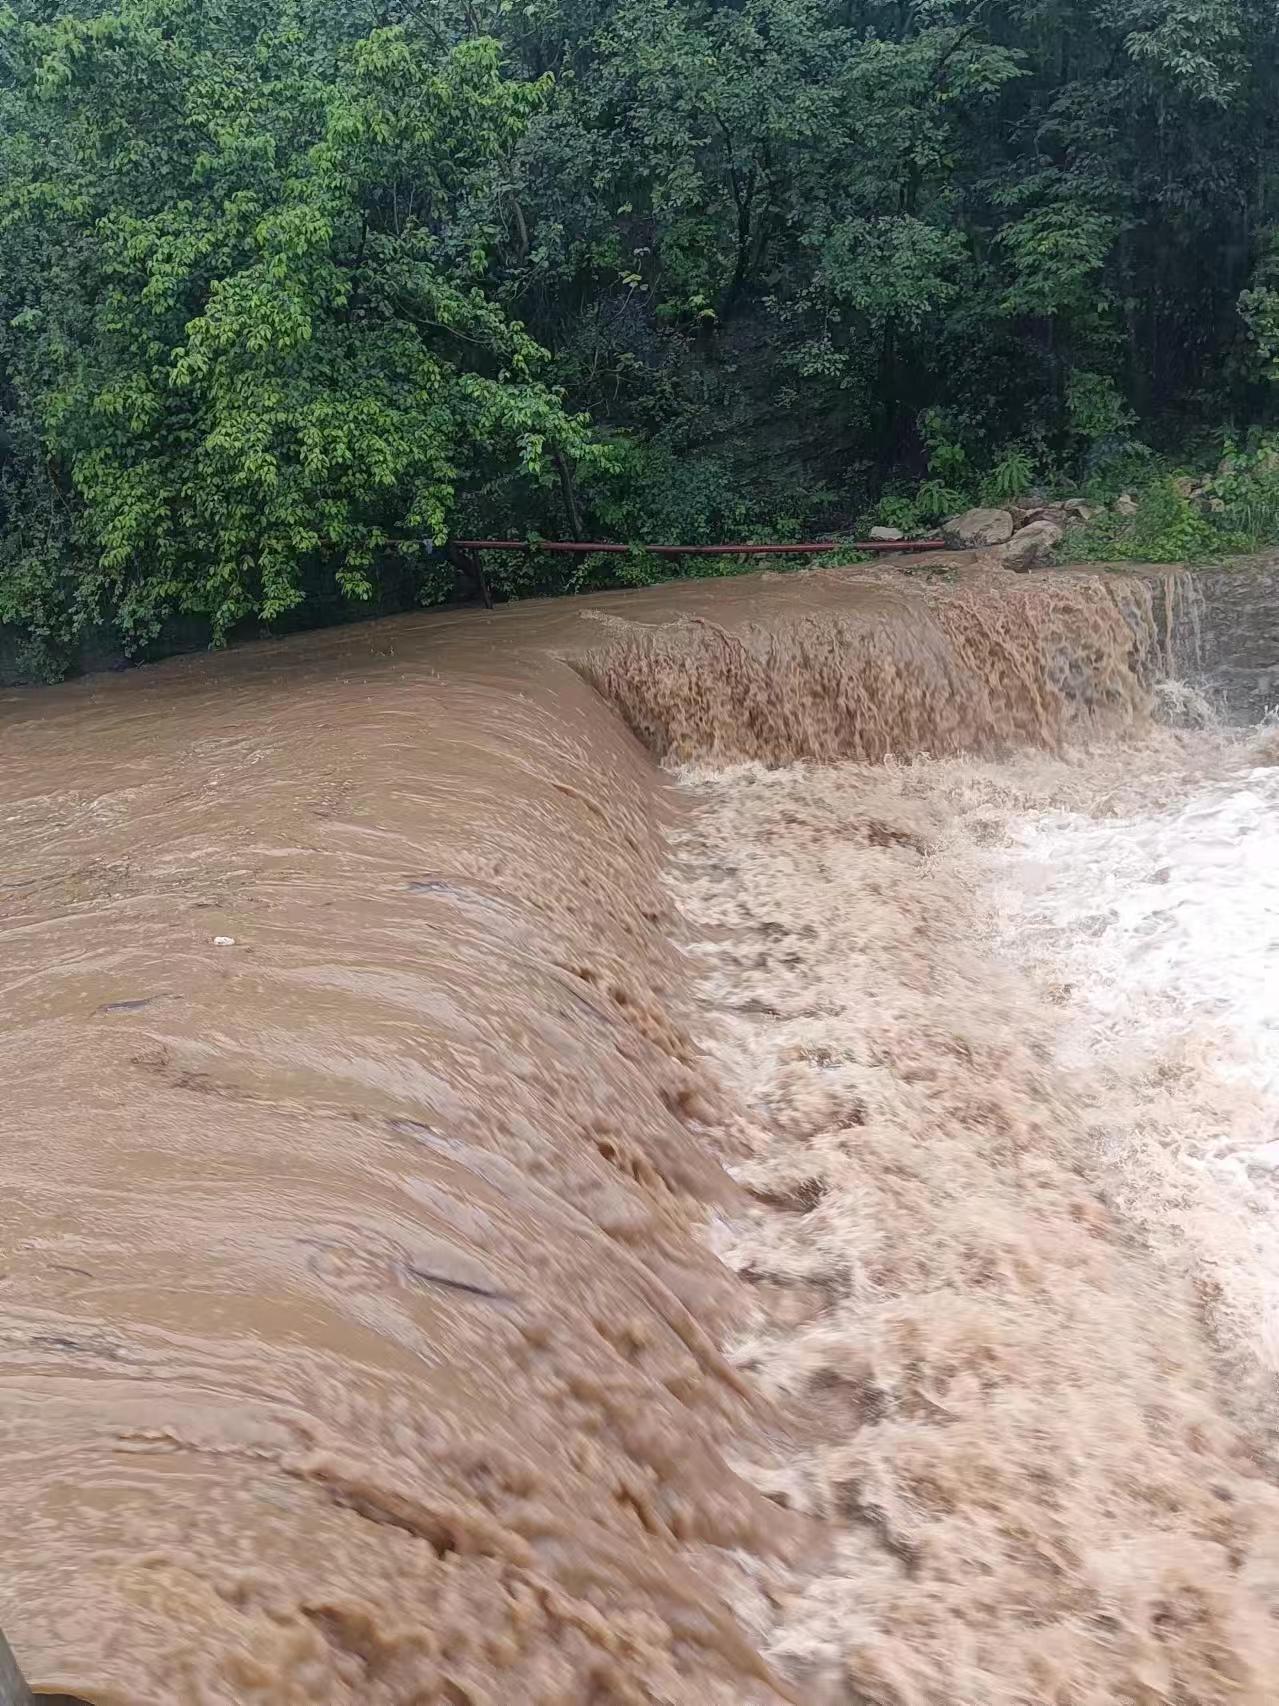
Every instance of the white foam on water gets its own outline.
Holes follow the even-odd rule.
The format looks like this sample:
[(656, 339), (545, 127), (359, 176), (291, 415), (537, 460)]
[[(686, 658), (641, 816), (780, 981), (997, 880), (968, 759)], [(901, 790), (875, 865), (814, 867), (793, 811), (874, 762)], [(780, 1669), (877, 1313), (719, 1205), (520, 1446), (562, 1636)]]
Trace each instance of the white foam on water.
[(1089, 1082), (1109, 1157), (1119, 1166), (1125, 1209), (1166, 1246), (1179, 1245), (1209, 1279), (1210, 1300), (1231, 1341), (1257, 1357), (1266, 1371), (1279, 1371), (1279, 768), (1248, 766), (1210, 780), (1168, 776), (1163, 800), (1115, 812), (1114, 777), (1107, 773), (1094, 801), (1009, 818), (1005, 844), (990, 854), (987, 869), (998, 940), (1005, 953), (1036, 972), (1065, 1014), (1061, 1059)]
[[(1017, 876), (1008, 924), (1022, 944), (1050, 945), (1085, 984), (1080, 996), (1091, 1019), (1088, 1042), (1093, 1049), (1122, 1046), (1136, 1036), (1161, 1044), (1171, 1032), (1196, 1031), (1220, 1046), (1222, 1070), (1252, 1082), (1269, 1095), (1279, 1090), (1279, 769), (1252, 769), (1155, 815), (1096, 820), (1081, 812), (1057, 812), (1013, 826), (1008, 863)], [(1279, 1164), (1279, 1149), (1265, 1159)], [(1279, 1109), (1268, 1109), (1272, 1128)]]
[(885, 1706), (1273, 1705), (1279, 1665), (1279, 1494), (1270, 1477), (1265, 1389), (1272, 1388), (1279, 1270), (1279, 1174), (1264, 1162), (1274, 1135), (1273, 1035), (1279, 991), (1268, 984), (1279, 890), (1279, 773), (1256, 772), (1239, 737), (1184, 727), (1059, 754), (682, 772), (691, 808), (677, 835), (673, 888), (689, 925), (714, 1062), (740, 1114), (728, 1151), (748, 1202), (716, 1227), (716, 1250), (758, 1298), (758, 1317), (727, 1353), (784, 1420), (775, 1461), (741, 1461), (741, 1474), (828, 1537), (789, 1579), (768, 1582), (743, 1613), (768, 1655), (815, 1701), (869, 1700)]

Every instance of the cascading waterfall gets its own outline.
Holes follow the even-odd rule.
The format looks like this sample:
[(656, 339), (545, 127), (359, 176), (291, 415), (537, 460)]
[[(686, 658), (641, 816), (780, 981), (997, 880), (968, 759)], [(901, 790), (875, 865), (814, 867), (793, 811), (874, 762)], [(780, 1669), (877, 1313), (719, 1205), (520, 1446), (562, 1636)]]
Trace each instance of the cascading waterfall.
[[(0, 1416), (7, 1447), (0, 1512), (10, 1545), (0, 1619), (33, 1686), (106, 1706), (213, 1702), (870, 1703), (880, 1706), (1262, 1705), (1278, 1670), (1279, 1504), (1268, 1461), (1262, 1236), (1232, 1266), (1211, 1229), (1263, 1220), (1262, 1139), (1229, 1151), (1192, 1125), (1226, 1082), (1135, 1019), (1159, 1004), (1134, 967), (1176, 967), (1160, 989), (1228, 1031), (1262, 955), (1272, 792), (1242, 735), (1158, 727), (1161, 676), (1210, 645), (1194, 583), (1182, 576), (1009, 576), (942, 562), (927, 576), (825, 570), (372, 625), (0, 700), (0, 835), (6, 1103), (0, 1161)], [(1187, 940), (1181, 926), (1224, 865), (1186, 854), (1203, 828), (1247, 852)], [(1211, 977), (1191, 973), (1224, 915), (1240, 930)], [(1159, 910), (1155, 861), (1187, 865)]]

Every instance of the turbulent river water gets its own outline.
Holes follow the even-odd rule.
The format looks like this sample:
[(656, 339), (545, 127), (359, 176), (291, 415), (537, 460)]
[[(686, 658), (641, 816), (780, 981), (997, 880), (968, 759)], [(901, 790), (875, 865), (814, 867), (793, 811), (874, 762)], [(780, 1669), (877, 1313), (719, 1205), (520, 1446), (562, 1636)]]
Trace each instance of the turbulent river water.
[(1279, 1485), (1272, 1456), (1279, 1343), (1279, 742), (1263, 731), (1167, 728), (1155, 713), (1194, 606), (1177, 580), (817, 572), (379, 624), (0, 699), (0, 1125), (0, 1622), (34, 1688), (106, 1706), (233, 1702), (571, 1706), (1264, 1706), (1279, 1674)]

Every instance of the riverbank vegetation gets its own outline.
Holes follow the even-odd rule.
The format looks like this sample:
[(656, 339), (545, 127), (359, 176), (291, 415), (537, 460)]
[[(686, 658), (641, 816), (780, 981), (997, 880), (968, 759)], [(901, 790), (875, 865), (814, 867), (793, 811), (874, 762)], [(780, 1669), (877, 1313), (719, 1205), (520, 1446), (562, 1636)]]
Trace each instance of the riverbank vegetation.
[[(1012, 502), (1025, 491), (1137, 493), (1140, 521), (1090, 522), (1073, 544), (1082, 555), (1219, 551), (1279, 535), (1279, 503), (1255, 437), (1274, 419), (1279, 356), (1279, 232), (1274, 111), (1279, 101), (1279, 20), (1256, 0), (436, 0), (6, 0), (0, 7), (0, 620), (45, 673), (57, 672), (92, 630), (144, 654), (180, 616), (216, 640), (250, 627), (451, 597), (455, 574), (436, 546), (451, 532), (699, 542), (929, 527), (966, 501)], [(497, 597), (610, 583), (649, 572), (643, 556), (581, 562), (505, 557), (491, 567)], [(1221, 488), (1193, 500), (1173, 482), (1199, 467)]]

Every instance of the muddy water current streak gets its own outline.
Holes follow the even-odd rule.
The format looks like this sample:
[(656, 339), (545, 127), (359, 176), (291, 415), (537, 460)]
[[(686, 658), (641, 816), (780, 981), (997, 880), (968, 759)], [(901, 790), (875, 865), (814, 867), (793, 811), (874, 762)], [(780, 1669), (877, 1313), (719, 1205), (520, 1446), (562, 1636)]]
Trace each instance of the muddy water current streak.
[[(372, 626), (0, 701), (3, 1137), (0, 1153), (0, 1522), (7, 1537), (0, 1620), (34, 1686), (110, 1706), (177, 1702), (872, 1702), (882, 1706), (1257, 1700), (1279, 1567), (1260, 1536), (1276, 1510), (1246, 1435), (1220, 1404), (1189, 1281), (1155, 1263), (1103, 1199), (1039, 1009), (982, 978), (964, 884), (919, 881), (946, 814), (865, 762), (1139, 733), (1167, 638), (1163, 593), (1141, 583), (822, 573)], [(653, 759), (693, 763), (676, 786)]]

